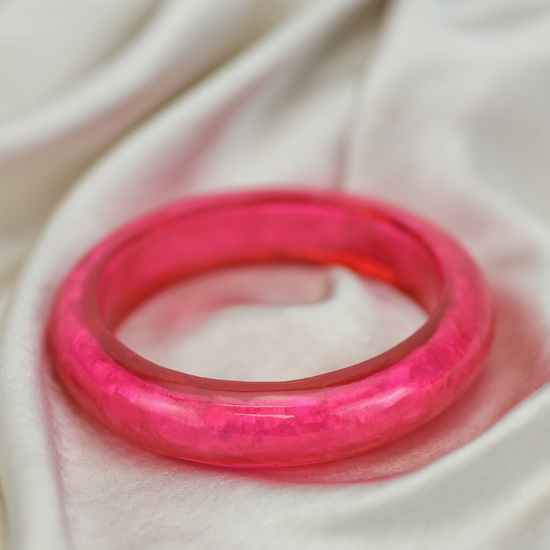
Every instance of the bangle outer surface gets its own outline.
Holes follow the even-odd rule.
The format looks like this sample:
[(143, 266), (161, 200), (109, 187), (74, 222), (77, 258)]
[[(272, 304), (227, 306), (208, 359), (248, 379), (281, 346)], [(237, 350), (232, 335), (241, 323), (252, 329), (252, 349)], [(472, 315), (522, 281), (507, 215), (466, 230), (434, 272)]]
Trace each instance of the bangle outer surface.
[[(63, 383), (80, 405), (116, 433), (144, 447), (166, 455), (206, 463), (230, 466), (288, 466), (323, 462), (357, 454), (392, 442), (422, 425), (446, 409), (477, 375), (492, 342), (492, 312), (489, 290), (480, 271), (465, 251), (449, 236), (428, 223), (382, 203), (330, 192), (273, 190), (207, 196), (184, 201), (132, 222), (100, 242), (76, 265), (63, 282), (54, 302), (47, 332), (47, 349)], [(141, 302), (171, 284), (206, 271), (232, 265), (279, 261), (303, 261), (347, 266), (359, 274), (380, 279), (407, 293), (427, 311), (428, 319), (413, 335), (384, 353), (351, 366), (309, 378), (279, 382), (242, 382), (204, 378), (166, 369), (134, 353), (115, 337), (116, 326)]]

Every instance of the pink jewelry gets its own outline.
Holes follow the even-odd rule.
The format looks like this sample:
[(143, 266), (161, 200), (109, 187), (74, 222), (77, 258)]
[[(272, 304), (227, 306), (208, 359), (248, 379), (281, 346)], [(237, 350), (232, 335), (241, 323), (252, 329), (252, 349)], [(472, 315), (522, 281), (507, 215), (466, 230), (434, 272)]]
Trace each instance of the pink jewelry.
[[(106, 238), (88, 253), (65, 279), (56, 298), (47, 333), (49, 353), (65, 386), (84, 408), (118, 434), (156, 452), (205, 463), (239, 466), (284, 466), (322, 462), (357, 454), (388, 443), (408, 433), (443, 411), (476, 376), (489, 349), (492, 332), (492, 314), (488, 289), (477, 267), (461, 247), (436, 227), (384, 204), (341, 194), (312, 191), (273, 190), (201, 197), (176, 204), (132, 222)], [(280, 382), (241, 382), (203, 378), (166, 369), (135, 354), (117, 339), (113, 330), (133, 308), (162, 288), (184, 278), (221, 266), (282, 260), (295, 260), (347, 266), (362, 275), (380, 278), (408, 294), (428, 312), (429, 318), (417, 332), (387, 352), (352, 366), (310, 378)]]

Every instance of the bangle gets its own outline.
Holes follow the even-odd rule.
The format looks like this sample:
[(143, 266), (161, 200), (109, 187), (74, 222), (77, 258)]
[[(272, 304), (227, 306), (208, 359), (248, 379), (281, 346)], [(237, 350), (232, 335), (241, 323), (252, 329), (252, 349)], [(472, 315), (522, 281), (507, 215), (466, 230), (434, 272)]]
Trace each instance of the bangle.
[[(84, 408), (113, 431), (142, 446), (166, 455), (212, 464), (236, 466), (285, 466), (316, 463), (354, 455), (391, 442), (415, 429), (446, 409), (478, 373), (490, 346), (492, 334), (492, 311), (487, 283), (472, 260), (454, 240), (430, 224), (387, 205), (342, 194), (316, 191), (273, 190), (208, 196), (181, 202), (131, 222), (99, 243), (74, 267), (62, 284), (55, 299), (47, 331), (47, 349), (65, 387)], [(134, 353), (113, 335), (118, 324), (140, 303), (169, 284), (221, 266), (283, 260), (345, 265), (359, 274), (380, 279), (409, 295), (426, 310), (429, 319), (412, 335), (388, 351), (357, 364), (309, 378), (279, 382), (260, 382), (217, 380), (180, 373), (155, 364)]]

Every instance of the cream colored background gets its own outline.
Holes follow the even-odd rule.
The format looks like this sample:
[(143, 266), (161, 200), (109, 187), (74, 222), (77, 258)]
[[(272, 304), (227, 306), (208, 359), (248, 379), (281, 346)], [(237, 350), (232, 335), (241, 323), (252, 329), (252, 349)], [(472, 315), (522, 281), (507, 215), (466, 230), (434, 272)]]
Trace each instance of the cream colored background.
[[(550, 3), (544, 0), (404, 0), (386, 3), (363, 0), (116, 0), (5, 0), (0, 3), (0, 277), (5, 307), (0, 346), (0, 476), (3, 492), (4, 547), (23, 550), (104, 549), (219, 549), (540, 550), (550, 546), (550, 389), (540, 386), (548, 380), (550, 322)], [(387, 449), (333, 465), (259, 473), (230, 471), (158, 457), (119, 439), (83, 414), (53, 379), (41, 345), (53, 291), (68, 268), (92, 243), (128, 219), (177, 198), (225, 189), (268, 186), (275, 184), (331, 187), (381, 198), (405, 207), (445, 227), (467, 247), (487, 273), (495, 292), (497, 327), (494, 350), (479, 381), (454, 408), (428, 428)], [(243, 273), (215, 274), (156, 301), (127, 323), (120, 334), (147, 354), (175, 368), (209, 375), (252, 379), (297, 377), (336, 368), (382, 350), (412, 331), (422, 318), (416, 307), (377, 284), (364, 283), (343, 269), (254, 269)], [(201, 320), (185, 317), (191, 304)]]

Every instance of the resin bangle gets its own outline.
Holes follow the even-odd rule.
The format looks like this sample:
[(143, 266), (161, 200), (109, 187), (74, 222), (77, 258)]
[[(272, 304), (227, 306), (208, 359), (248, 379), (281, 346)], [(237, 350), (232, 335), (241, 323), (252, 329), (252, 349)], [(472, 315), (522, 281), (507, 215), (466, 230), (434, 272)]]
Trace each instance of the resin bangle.
[[(350, 196), (328, 192), (274, 190), (201, 197), (182, 202), (132, 222), (105, 239), (88, 253), (63, 281), (53, 307), (47, 333), (48, 351), (66, 388), (83, 407), (113, 431), (142, 446), (166, 455), (212, 464), (240, 466), (283, 466), (323, 462), (360, 453), (395, 440), (442, 412), (477, 375), (491, 342), (492, 318), (489, 293), (485, 281), (472, 260), (456, 242), (432, 225), (386, 205)], [(144, 359), (121, 343), (113, 331), (133, 308), (159, 290), (181, 279), (223, 266), (283, 260), (345, 265), (359, 274), (383, 280), (408, 294), (426, 310), (429, 319), (411, 336), (385, 353), (339, 370), (304, 379), (279, 382), (242, 382), (204, 378), (169, 370)]]

